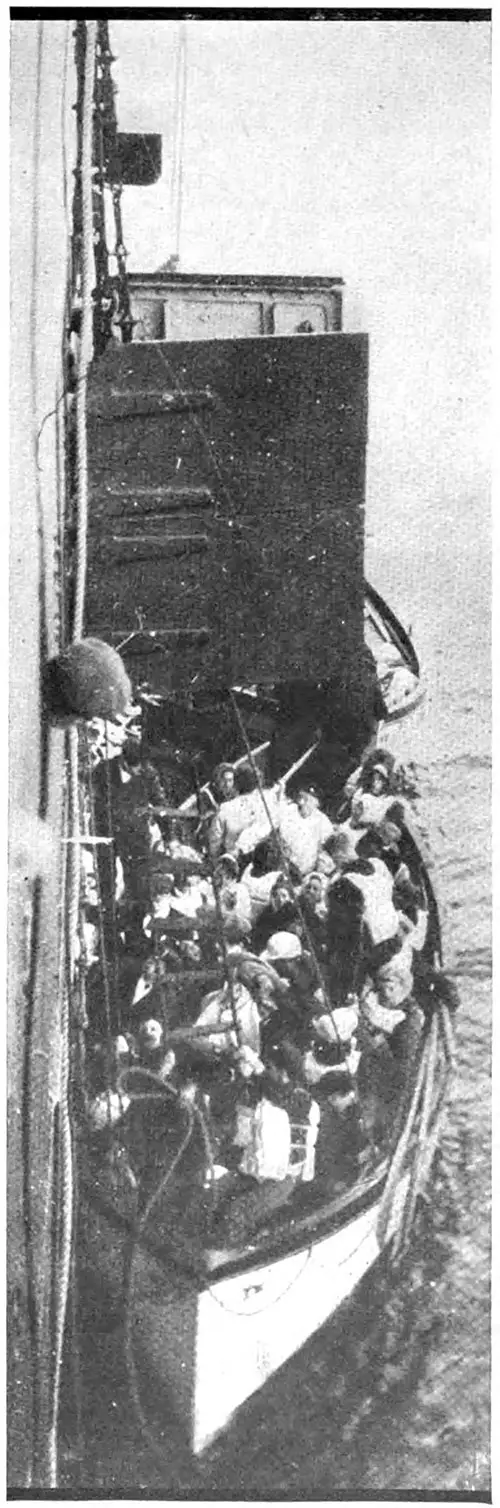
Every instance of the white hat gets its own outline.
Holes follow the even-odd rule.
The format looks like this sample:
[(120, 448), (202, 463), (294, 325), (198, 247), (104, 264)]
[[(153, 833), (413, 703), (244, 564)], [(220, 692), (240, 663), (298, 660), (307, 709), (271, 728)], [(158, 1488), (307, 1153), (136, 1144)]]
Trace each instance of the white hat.
[(389, 781), (389, 771), (386, 763), (382, 759), (378, 759), (371, 767), (370, 774), (377, 772), (381, 774), (385, 777), (386, 781)]
[(299, 958), (302, 954), (302, 945), (299, 938), (295, 934), (285, 931), (275, 933), (269, 938), (267, 946), (259, 955), (262, 960), (271, 963)]

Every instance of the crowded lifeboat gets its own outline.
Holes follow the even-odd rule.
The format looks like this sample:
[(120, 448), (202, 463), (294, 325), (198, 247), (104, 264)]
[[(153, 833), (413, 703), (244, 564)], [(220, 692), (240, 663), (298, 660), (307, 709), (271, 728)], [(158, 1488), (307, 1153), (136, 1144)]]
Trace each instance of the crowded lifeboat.
[[(83, 786), (85, 871), (81, 933), (87, 1012), (86, 1116), (89, 1158), (128, 1206), (147, 1198), (171, 1154), (167, 1207), (170, 1236), (185, 1255), (211, 1249), (227, 1252), (258, 1241), (282, 1220), (336, 1197), (377, 1165), (394, 1144), (423, 1027), (425, 998), (436, 951), (426, 872), (411, 832), (404, 774), (385, 747), (372, 749), (348, 781), (336, 810), (307, 775), (309, 749), (279, 781), (266, 781), (265, 751), (218, 764), (209, 782), (181, 804), (174, 804), (153, 764), (142, 756), (139, 728), (128, 725), (113, 747), (93, 739)], [(198, 1133), (175, 1168), (183, 1108), (195, 1109)]]

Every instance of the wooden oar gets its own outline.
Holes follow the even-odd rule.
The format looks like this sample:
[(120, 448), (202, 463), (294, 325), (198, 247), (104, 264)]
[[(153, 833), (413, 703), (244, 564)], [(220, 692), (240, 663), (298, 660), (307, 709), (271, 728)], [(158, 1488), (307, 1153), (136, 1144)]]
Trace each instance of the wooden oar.
[(280, 786), (285, 787), (294, 775), (298, 772), (311, 756), (320, 743), (318, 738), (290, 768), (285, 775), (275, 782), (273, 789), (277, 790)]
[[(185, 814), (189, 816), (189, 808), (197, 801), (197, 797), (194, 793), (190, 797), (186, 798), (178, 811), (177, 815), (182, 816)], [(205, 796), (212, 802), (215, 811), (217, 804), (210, 788), (210, 783), (208, 782), (201, 788), (200, 795)], [(249, 762), (249, 756), (245, 754), (232, 763), (233, 770), (237, 771), (244, 768)], [(269, 748), (270, 741), (266, 740), (253, 751), (253, 758), (256, 759)]]

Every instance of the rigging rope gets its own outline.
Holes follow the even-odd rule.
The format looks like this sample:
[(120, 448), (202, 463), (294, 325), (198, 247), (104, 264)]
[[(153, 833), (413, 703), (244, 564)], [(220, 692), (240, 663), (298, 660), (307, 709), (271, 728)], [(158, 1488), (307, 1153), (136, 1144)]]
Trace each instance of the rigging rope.
[[(113, 862), (113, 876), (111, 892), (111, 914), (113, 965), (113, 996), (114, 1018), (119, 1033), (121, 1029), (121, 1013), (118, 993), (119, 977), (119, 966), (117, 940), (116, 885), (116, 850), (112, 808), (111, 785), (111, 771), (109, 733), (109, 722), (105, 719), (105, 751), (104, 760), (106, 776), (106, 799), (107, 835), (112, 839), (112, 846), (110, 852)], [(97, 837), (95, 826), (93, 835)], [(97, 869), (97, 857), (95, 863)]]
[(193, 769), (200, 822), (202, 833), (205, 838), (205, 850), (211, 870), (212, 882), (220, 940), (224, 961), (224, 969), (229, 991), (230, 1003), (234, 1027), (238, 1043), (241, 1048), (244, 1044), (241, 1024), (238, 1017), (234, 986), (234, 971), (229, 956), (218, 884), (215, 878), (215, 867), (206, 838), (203, 821), (202, 795), (196, 765), (193, 763)]
[[(390, 1232), (392, 1243), (391, 1255), (394, 1264), (401, 1260), (408, 1248), (414, 1224), (416, 1209), (430, 1175), (446, 1109), (446, 1093), (453, 1066), (450, 1044), (454, 1038), (448, 1008), (441, 1002), (439, 1011), (434, 1013), (426, 1028), (417, 1076), (407, 1117), (393, 1155), (379, 1211), (377, 1234), (380, 1245), (384, 1244)], [(397, 1208), (401, 1185), (406, 1176), (408, 1186), (403, 1190), (402, 1207)], [(439, 1044), (444, 1051), (445, 1065), (439, 1065), (438, 1051)]]
[(181, 1104), (187, 1119), (186, 1131), (175, 1156), (166, 1172), (149, 1198), (135, 1226), (128, 1254), (125, 1259), (123, 1291), (124, 1317), (124, 1347), (127, 1372), (131, 1395), (140, 1427), (156, 1455), (164, 1462), (165, 1452), (150, 1427), (142, 1406), (133, 1349), (132, 1323), (133, 1315), (134, 1266), (140, 1240), (144, 1232), (152, 1210), (168, 1186), (189, 1144), (193, 1131), (195, 1116), (194, 1107), (182, 1099)]
[[(71, 1265), (74, 1214), (73, 1205), (73, 1153), (69, 1104), (70, 1053), (70, 1025), (69, 1004), (73, 988), (75, 968), (75, 941), (77, 937), (80, 896), (80, 849), (78, 841), (67, 846), (64, 862), (68, 894), (66, 936), (67, 975), (59, 995), (61, 1002), (60, 1043), (60, 1082), (58, 1114), (58, 1169), (57, 1210), (58, 1236), (54, 1276), (55, 1332), (53, 1350), (52, 1408), (48, 1446), (51, 1486), (58, 1487), (57, 1440), (61, 1373)], [(67, 734), (68, 791), (69, 821), (72, 836), (79, 835), (78, 779), (78, 732), (73, 726)], [(64, 895), (60, 907), (64, 916)]]
[(94, 91), (97, 30), (97, 21), (87, 21), (82, 112), (82, 143), (81, 176), (82, 220), (81, 328), (77, 367), (76, 410), (77, 527), (75, 600), (73, 622), (73, 641), (81, 639), (83, 631), (87, 558), (88, 505), (87, 422), (87, 371), (92, 357), (93, 337), (92, 291), (94, 274), (93, 267), (93, 216), (92, 193)]
[[(94, 862), (94, 874), (99, 922), (99, 941), (101, 956), (103, 988), (106, 1022), (106, 1028), (108, 1052), (111, 1060), (113, 1038), (112, 1029), (111, 1002), (111, 995), (109, 981), (109, 968), (106, 947), (106, 938), (104, 925), (102, 889), (97, 857)], [(87, 772), (92, 836), (96, 836), (95, 805), (95, 797), (91, 756), (89, 743), (87, 740)], [(111, 1119), (111, 1111), (109, 1107), (109, 1114)]]
[[(64, 850), (63, 884), (67, 884), (67, 910), (62, 897), (67, 959), (67, 978), (58, 990), (61, 1003), (60, 1026), (60, 1066), (57, 1135), (56, 1145), (58, 1156), (56, 1192), (55, 1215), (56, 1236), (52, 1277), (54, 1313), (50, 1413), (46, 1446), (46, 1467), (49, 1487), (56, 1488), (58, 1484), (58, 1426), (61, 1374), (72, 1256), (74, 1215), (73, 1196), (73, 1151), (69, 1099), (70, 1065), (70, 1001), (74, 990), (81, 880), (78, 756), (78, 730), (72, 726), (66, 733), (66, 751), (68, 810), (71, 841)], [(73, 619), (73, 641), (80, 639), (83, 631), (84, 601), (86, 575), (88, 494), (86, 410), (88, 365), (92, 354), (92, 302), (93, 232), (92, 209), (92, 138), (96, 35), (96, 23), (87, 21), (82, 120), (82, 154), (81, 163), (83, 226), (82, 264), (82, 312), (76, 395), (77, 536), (75, 597)]]
[(181, 21), (179, 29), (176, 63), (173, 114), (173, 145), (170, 202), (170, 222), (175, 231), (174, 240), (174, 254), (175, 262), (179, 262), (182, 213), (185, 129), (187, 88), (187, 35), (185, 25)]
[[(65, 923), (59, 932), (60, 962), (56, 996), (57, 1034), (48, 1071), (48, 1100), (42, 1145), (47, 1157), (41, 1173), (34, 1161), (35, 1149), (28, 1140), (26, 1160), (28, 1247), (33, 1246), (33, 1228), (37, 1215), (37, 1200), (43, 1207), (43, 1228), (39, 1232), (38, 1249), (29, 1253), (35, 1351), (35, 1394), (33, 1416), (33, 1481), (37, 1487), (57, 1488), (57, 1437), (61, 1371), (71, 1256), (73, 1209), (72, 1152), (68, 1097), (69, 1089), (69, 982), (66, 970), (68, 945), (77, 927), (79, 900), (79, 848), (70, 844), (66, 848), (63, 837), (62, 852), (61, 889), (58, 904)], [(34, 111), (35, 133), (32, 284), (38, 276), (40, 223), (39, 188), (41, 140), (41, 80), (43, 65), (43, 22), (39, 22), (37, 92)], [(68, 821), (78, 829), (77, 737), (75, 732), (68, 734), (67, 751), (68, 780), (62, 811), (63, 831)], [(62, 199), (64, 220), (67, 228), (68, 196), (66, 139), (65, 135), (69, 53), (67, 28), (63, 58), (63, 80), (60, 121), (62, 144)], [(36, 297), (33, 293), (31, 315), (31, 364), (33, 401), (36, 414), (38, 333)], [(28, 1076), (27, 1120), (36, 1119), (36, 1087), (33, 1081), (33, 1060), (42, 1054), (32, 1045)], [(44, 521), (40, 516), (41, 554), (41, 599), (44, 603), (45, 562), (43, 553)], [(35, 448), (35, 465), (40, 473), (38, 451), (44, 420), (38, 429)], [(46, 1237), (52, 1245), (50, 1268), (46, 1265)], [(47, 1356), (45, 1337), (50, 1324), (50, 1348)], [(54, 407), (55, 414), (66, 395), (66, 388)], [(41, 1022), (33, 1023), (34, 1041)], [(41, 650), (43, 655), (45, 629), (42, 625)], [(37, 504), (41, 508), (37, 484)]]

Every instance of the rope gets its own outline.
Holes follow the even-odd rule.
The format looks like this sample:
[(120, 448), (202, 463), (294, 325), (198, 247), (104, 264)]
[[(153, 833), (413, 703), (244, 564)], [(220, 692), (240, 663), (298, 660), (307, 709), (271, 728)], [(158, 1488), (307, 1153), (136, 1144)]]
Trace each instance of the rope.
[(65, 990), (65, 1022), (62, 1030), (63, 1052), (63, 1083), (59, 1110), (60, 1188), (60, 1235), (55, 1292), (56, 1304), (54, 1351), (54, 1374), (51, 1422), (49, 1440), (49, 1457), (51, 1465), (51, 1485), (58, 1486), (57, 1454), (57, 1437), (60, 1395), (60, 1382), (72, 1255), (73, 1227), (73, 1173), (71, 1128), (68, 1101), (69, 1056), (68, 1045), (68, 992)]
[(76, 1243), (78, 1227), (78, 1215), (80, 1204), (77, 1151), (73, 1141), (72, 1151), (73, 1197), (72, 1247), (71, 1256), (69, 1304), (68, 1326), (69, 1356), (75, 1415), (77, 1449), (78, 1459), (83, 1462), (85, 1451), (85, 1437), (83, 1413), (83, 1394), (79, 1321), (80, 1299), (78, 1272), (78, 1265), (76, 1257)]
[(445, 1048), (448, 1064), (451, 1074), (454, 1074), (456, 1069), (456, 1049), (454, 1031), (449, 1011), (444, 1003), (440, 1002), (439, 1007), (439, 1011), (441, 1030)]
[[(67, 1097), (69, 1058), (69, 1012), (68, 993), (64, 981), (64, 958), (68, 933), (66, 929), (60, 933), (60, 956), (57, 1001), (60, 1006), (58, 1053), (58, 1091), (59, 1125), (56, 1133), (55, 1123), (56, 1107), (49, 1109), (49, 1136), (48, 1159), (44, 1177), (47, 1212), (52, 1199), (52, 1221), (58, 1223), (50, 1279), (55, 1310), (53, 1338), (48, 1375), (48, 1407), (46, 1413), (41, 1396), (47, 1371), (41, 1351), (41, 1334), (48, 1305), (47, 1290), (35, 1295), (41, 1307), (36, 1315), (38, 1336), (36, 1364), (38, 1398), (35, 1404), (33, 1424), (34, 1451), (33, 1472), (38, 1485), (57, 1487), (57, 1430), (60, 1377), (69, 1275), (72, 1216), (72, 1182), (67, 1160), (71, 1158), (71, 1137), (69, 1125)], [(40, 211), (38, 189), (41, 143), (39, 126), (41, 82), (44, 44), (42, 21), (38, 28), (37, 95), (35, 106), (35, 132), (32, 284), (34, 289), (38, 275), (39, 265)], [(66, 106), (69, 31), (67, 27), (65, 39), (61, 112), (63, 208), (66, 227), (68, 210), (67, 187), (67, 168), (64, 117)], [(38, 371), (37, 358), (38, 343), (36, 294), (33, 290), (31, 313), (31, 377), (33, 406), (36, 415)], [(37, 500), (40, 533), (41, 601), (45, 604), (45, 564), (44, 529), (38, 479)], [(60, 906), (64, 915), (68, 875), (65, 858), (62, 869)], [(39, 447), (46, 416), (38, 429), (35, 444), (35, 465), (40, 474)], [(59, 1154), (57, 1195), (62, 1191), (62, 1198), (56, 1201), (54, 1153), (58, 1145)], [(41, 651), (43, 655), (46, 631), (45, 622), (42, 626)], [(66, 394), (62, 393), (52, 412), (57, 412)], [(64, 810), (63, 825), (68, 820)], [(35, 1172), (31, 1163), (31, 1178)]]
[[(78, 733), (75, 726), (67, 732), (67, 757), (70, 835), (73, 841), (67, 847), (63, 874), (68, 890), (66, 918), (66, 933), (69, 976), (65, 987), (61, 987), (59, 1115), (58, 1138), (57, 1234), (54, 1273), (54, 1298), (53, 1363), (49, 1430), (46, 1444), (49, 1487), (58, 1488), (57, 1440), (62, 1362), (73, 1244), (73, 1153), (69, 1104), (70, 1055), (69, 1044), (69, 999), (74, 983), (75, 961), (75, 942), (78, 932), (80, 896), (80, 829), (78, 795)], [(82, 322), (76, 399), (77, 495), (77, 530), (76, 573), (73, 640), (82, 637), (86, 571), (88, 498), (86, 413), (87, 384), (86, 374), (92, 351), (92, 315), (91, 292), (93, 244), (92, 213), (92, 129), (96, 23), (87, 22), (83, 110), (82, 177), (83, 224), (82, 301)], [(67, 213), (67, 185), (65, 181), (65, 209)]]
[(92, 163), (94, 88), (97, 30), (97, 21), (87, 21), (82, 112), (82, 148), (81, 171), (82, 223), (82, 296), (81, 329), (77, 368), (76, 409), (77, 530), (76, 549), (76, 573), (73, 627), (73, 641), (80, 640), (83, 632), (85, 589), (87, 565), (88, 489), (87, 440), (87, 372), (92, 356), (93, 226), (92, 189)]
[[(229, 990), (230, 1003), (235, 1033), (240, 1047), (244, 1046), (241, 1024), (238, 1018), (234, 988), (234, 975), (232, 965), (230, 961), (218, 886), (215, 880), (215, 867), (205, 835), (205, 855), (208, 861), (211, 873), (213, 891), (214, 895), (220, 939), (224, 960), (224, 971)], [(202, 822), (202, 812), (201, 789), (195, 763), (193, 769), (200, 823)]]
[[(99, 918), (99, 940), (101, 956), (108, 1050), (111, 1054), (112, 1044), (109, 974), (104, 931), (102, 893), (98, 865), (95, 864), (94, 872), (97, 898), (97, 906)], [(95, 801), (93, 775), (89, 744), (87, 740), (87, 765), (90, 811), (92, 835), (96, 836), (95, 809)]]
[(179, 1148), (172, 1162), (148, 1200), (140, 1217), (137, 1221), (125, 1267), (123, 1293), (125, 1317), (124, 1346), (128, 1380), (132, 1399), (138, 1421), (142, 1431), (155, 1453), (164, 1465), (165, 1451), (148, 1424), (141, 1402), (136, 1365), (133, 1354), (132, 1317), (134, 1264), (138, 1246), (153, 1208), (166, 1189), (189, 1144), (193, 1130), (195, 1115), (193, 1107), (185, 1101), (181, 1103), (187, 1117), (187, 1128)]
[[(60, 1040), (61, 1064), (60, 1074), (58, 1139), (59, 1149), (57, 1204), (59, 1236), (54, 1285), (55, 1309), (53, 1359), (52, 1405), (48, 1444), (50, 1480), (53, 1487), (58, 1486), (57, 1453), (57, 1435), (60, 1393), (60, 1381), (72, 1254), (73, 1218), (73, 1155), (69, 1106), (69, 999), (74, 980), (74, 940), (77, 936), (80, 894), (80, 849), (78, 841), (66, 849), (67, 858), (64, 867), (68, 892), (66, 933), (69, 977), (60, 992), (61, 1004)], [(79, 837), (78, 776), (78, 732), (73, 726), (67, 733), (67, 748), (69, 819), (72, 836)], [(65, 898), (63, 893), (61, 904), (63, 915)]]
[[(44, 1308), (46, 1304), (46, 1274), (43, 1269), (47, 1236), (47, 1200), (42, 1213), (42, 1232), (43, 1252), (35, 1241), (33, 1226), (38, 1213), (35, 1202), (40, 1186), (34, 1187), (33, 1175), (37, 1170), (32, 1140), (32, 1115), (38, 1111), (35, 1058), (41, 1053), (39, 1024), (34, 1013), (36, 966), (32, 939), (30, 947), (29, 1011), (24, 1020), (24, 1029), (27, 1035), (25, 1080), (26, 1092), (23, 1121), (24, 1156), (22, 1170), (26, 1228), (27, 1299), (30, 1324), (33, 1406), (26, 1476), (31, 1485), (40, 1481), (40, 1437), (44, 1428), (45, 1401), (42, 1388), (44, 1328)], [(33, 187), (31, 264), (29, 274), (29, 377), (33, 456), (35, 468), (35, 495), (38, 536), (41, 619), (40, 652), (44, 654), (47, 638), (45, 616), (45, 553), (40, 479), (38, 475), (38, 309), (37, 290), (39, 259), (40, 223), (39, 183), (41, 143), (41, 99), (43, 60), (43, 23), (39, 20), (37, 24), (36, 57), (36, 82), (33, 106), (31, 146)], [(50, 1137), (44, 1171), (47, 1181), (47, 1195), (50, 1195), (53, 1173), (53, 1120), (50, 1114)], [(32, 894), (33, 928), (38, 928), (41, 883), (37, 882)]]
[(169, 1094), (177, 1100), (179, 1095), (176, 1090), (151, 1069), (141, 1064), (124, 1067), (118, 1077), (117, 1084), (118, 1092), (126, 1095), (131, 1099), (144, 1098), (144, 1095), (135, 1093), (130, 1087), (129, 1080), (131, 1076), (139, 1076), (160, 1089), (162, 1098)]
[[(268, 1303), (263, 1305), (257, 1309), (242, 1310), (231, 1307), (220, 1298), (213, 1286), (208, 1290), (210, 1297), (225, 1313), (230, 1314), (238, 1318), (253, 1318), (274, 1308), (285, 1298), (301, 1279), (311, 1259), (313, 1247), (311, 1243), (305, 1254), (304, 1260), (298, 1272), (294, 1273), (286, 1287), (274, 1298)], [(349, 1253), (349, 1258), (356, 1253)]]
[(426, 1144), (430, 1121), (436, 1064), (438, 1033), (438, 1021), (433, 1016), (430, 1027), (426, 1055), (426, 1069), (422, 1086), (423, 1090), (419, 1124), (417, 1131), (417, 1143), (412, 1176), (405, 1203), (399, 1231), (395, 1241), (394, 1255), (406, 1248), (409, 1233), (412, 1226), (421, 1182), (422, 1150)]
[(393, 1157), (380, 1207), (377, 1234), (380, 1245), (384, 1243), (391, 1212), (391, 1197), (397, 1184), (402, 1176), (413, 1130), (416, 1121), (425, 1074), (425, 1056), (426, 1042), (424, 1042), (418, 1073), (406, 1122)]
[(170, 203), (171, 223), (175, 228), (174, 246), (176, 263), (179, 259), (182, 212), (183, 186), (183, 167), (187, 87), (187, 37), (185, 25), (180, 23), (176, 63), (173, 114), (173, 146)]
[[(111, 913), (113, 948), (112, 966), (113, 970), (113, 995), (114, 1017), (117, 1023), (118, 1032), (121, 1032), (121, 1016), (118, 995), (118, 974), (119, 968), (117, 942), (117, 925), (115, 888), (116, 878), (116, 859), (115, 859), (112, 891), (111, 896)], [(113, 828), (111, 790), (111, 775), (110, 770), (108, 720), (105, 720), (104, 730), (105, 744), (105, 753), (104, 760), (106, 776), (106, 811), (108, 827), (108, 835), (111, 839), (113, 844), (112, 853), (116, 853)], [(94, 829), (93, 836), (97, 836)]]
[[(447, 1008), (441, 1001), (438, 1010), (434, 1013), (428, 1026), (409, 1112), (392, 1161), (379, 1212), (377, 1235), (380, 1245), (384, 1244), (391, 1218), (394, 1213), (393, 1197), (406, 1171), (410, 1173), (409, 1183), (393, 1236), (391, 1258), (395, 1264), (403, 1257), (409, 1245), (418, 1203), (425, 1195), (425, 1188), (431, 1173), (446, 1111), (446, 1090), (454, 1065), (450, 1042), (453, 1047), (453, 1033)], [(445, 1060), (439, 1060), (440, 1047)], [(413, 1158), (410, 1151), (412, 1140), (414, 1145)]]

